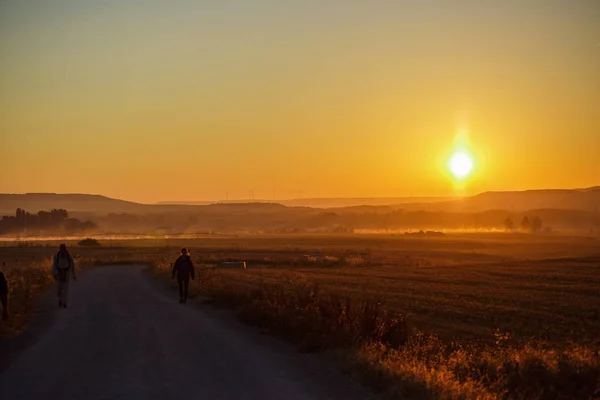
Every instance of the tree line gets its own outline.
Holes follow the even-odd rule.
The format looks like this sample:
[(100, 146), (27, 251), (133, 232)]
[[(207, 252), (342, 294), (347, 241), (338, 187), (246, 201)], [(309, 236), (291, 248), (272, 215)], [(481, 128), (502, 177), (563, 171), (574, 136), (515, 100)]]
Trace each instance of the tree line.
[[(520, 231), (527, 233), (534, 233), (541, 232), (543, 228), (543, 221), (539, 217), (535, 216), (531, 219), (527, 216), (524, 216), (521, 222), (520, 227)], [(516, 228), (514, 223), (511, 218), (507, 218), (504, 222), (504, 227), (506, 231), (514, 231)]]
[(73, 233), (80, 233), (96, 229), (97, 225), (91, 221), (81, 221), (75, 218), (70, 218), (67, 210), (61, 209), (54, 209), (47, 211), (40, 211), (35, 214), (30, 213), (23, 209), (17, 208), (15, 215), (4, 215), (0, 220), (0, 234), (15, 234), (28, 235), (42, 233), (56, 233), (60, 232)]

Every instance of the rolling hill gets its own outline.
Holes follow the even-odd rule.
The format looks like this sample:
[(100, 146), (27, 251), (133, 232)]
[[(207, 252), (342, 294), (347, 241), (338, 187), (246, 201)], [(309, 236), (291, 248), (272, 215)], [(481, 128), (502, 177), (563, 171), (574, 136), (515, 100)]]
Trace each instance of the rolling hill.
[(206, 202), (202, 205), (172, 204), (143, 204), (106, 197), (101, 195), (79, 194), (32, 193), (24, 194), (0, 194), (0, 215), (13, 215), (16, 209), (20, 208), (32, 213), (36, 213), (41, 210), (59, 209), (65, 209), (74, 214), (107, 214), (111, 213), (120, 214), (124, 213), (133, 214), (148, 214), (217, 211), (231, 213), (239, 213), (250, 209), (263, 212), (268, 209), (279, 210), (286, 207), (276, 203), (250, 203), (218, 204)]
[[(33, 213), (54, 208), (62, 208), (74, 213), (99, 214), (118, 213), (141, 214), (150, 214), (176, 212), (195, 212), (208, 213), (213, 212), (242, 213), (252, 211), (264, 212), (268, 210), (274, 212), (283, 211), (285, 207), (304, 208), (328, 208), (331, 212), (346, 213), (383, 213), (393, 210), (465, 213), (477, 213), (489, 210), (505, 210), (513, 212), (521, 212), (537, 209), (578, 210), (590, 212), (600, 212), (600, 186), (583, 189), (568, 189), (486, 192), (474, 196), (450, 200), (442, 198), (420, 198), (328, 199), (295, 199), (283, 201), (279, 203), (257, 202), (250, 203), (230, 202), (226, 204), (212, 204), (208, 202), (198, 202), (194, 204), (177, 203), (143, 204), (111, 198), (99, 195), (79, 194), (34, 193), (18, 194), (0, 194), (0, 215), (12, 215), (18, 207)], [(308, 206), (317, 203), (328, 207)]]
[(125, 212), (130, 213), (145, 212), (148, 208), (144, 205), (127, 201), (115, 199), (99, 195), (81, 194), (30, 193), (24, 194), (0, 194), (0, 213), (12, 215), (17, 208), (21, 208), (32, 213), (35, 213), (41, 210), (46, 210), (58, 208), (66, 209), (70, 212), (88, 212), (92, 213)]
[[(352, 207), (359, 206), (383, 206), (412, 203), (429, 203), (447, 201), (456, 199), (452, 197), (389, 197), (385, 198), (305, 198), (278, 200), (274, 202), (290, 207), (332, 208)], [(207, 205), (212, 204), (215, 202), (201, 201), (170, 201), (168, 202), (160, 202), (159, 205)], [(247, 204), (250, 200), (227, 200), (223, 201), (219, 201), (219, 203), (233, 204)], [(253, 203), (273, 203), (273, 200), (258, 199), (260, 200), (252, 200)]]
[(583, 189), (570, 189), (538, 190), (491, 192), (487, 192), (457, 200), (428, 204), (426, 209), (431, 211), (454, 212), (465, 212), (469, 213), (482, 212), (488, 210), (506, 210), (516, 212), (520, 212), (537, 209), (578, 210), (592, 212), (600, 212), (600, 187), (594, 187)]

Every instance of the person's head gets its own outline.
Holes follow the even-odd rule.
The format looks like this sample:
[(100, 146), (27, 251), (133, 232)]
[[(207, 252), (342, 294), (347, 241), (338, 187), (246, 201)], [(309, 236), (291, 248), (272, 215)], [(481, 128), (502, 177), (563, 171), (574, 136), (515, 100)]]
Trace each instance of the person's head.
[(181, 251), (181, 255), (187, 255), (187, 250), (186, 248), (182, 248)]
[(59, 248), (61, 252), (62, 251), (66, 251), (67, 249), (65, 244), (60, 244)]

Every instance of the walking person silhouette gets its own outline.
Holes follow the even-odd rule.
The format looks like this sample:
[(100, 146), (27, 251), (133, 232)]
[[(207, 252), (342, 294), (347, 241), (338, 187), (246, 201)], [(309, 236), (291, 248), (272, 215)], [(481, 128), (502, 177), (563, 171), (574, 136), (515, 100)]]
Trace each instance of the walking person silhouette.
[(58, 305), (63, 308), (67, 308), (68, 301), (69, 281), (70, 275), (72, 275), (74, 281), (76, 281), (75, 272), (75, 267), (73, 259), (67, 250), (66, 245), (61, 243), (59, 250), (55, 256), (53, 265), (52, 272), (57, 283), (57, 293), (59, 300)]
[(177, 275), (177, 280), (179, 288), (179, 292), (180, 296), (179, 303), (185, 304), (187, 300), (190, 276), (192, 280), (195, 279), (194, 267), (190, 257), (186, 248), (181, 248), (181, 255), (177, 259), (174, 264), (172, 274), (173, 280)]

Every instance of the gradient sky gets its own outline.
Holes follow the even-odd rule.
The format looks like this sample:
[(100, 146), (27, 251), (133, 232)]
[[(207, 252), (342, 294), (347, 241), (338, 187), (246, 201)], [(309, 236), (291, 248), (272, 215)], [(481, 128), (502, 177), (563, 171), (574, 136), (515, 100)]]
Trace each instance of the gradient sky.
[[(289, 197), (355, 197), (448, 195), (493, 190), (584, 187), (600, 184), (600, 0), (552, 0), (374, 1), (334, 0), (272, 1), (225, 0), (219, 1), (89, 0), (1, 0), (0, 13), (0, 192), (90, 192), (137, 201), (224, 199), (248, 198), (251, 188), (256, 198)], [(451, 179), (445, 163), (456, 146), (469, 146), (477, 167), (472, 177), (459, 186)]]

